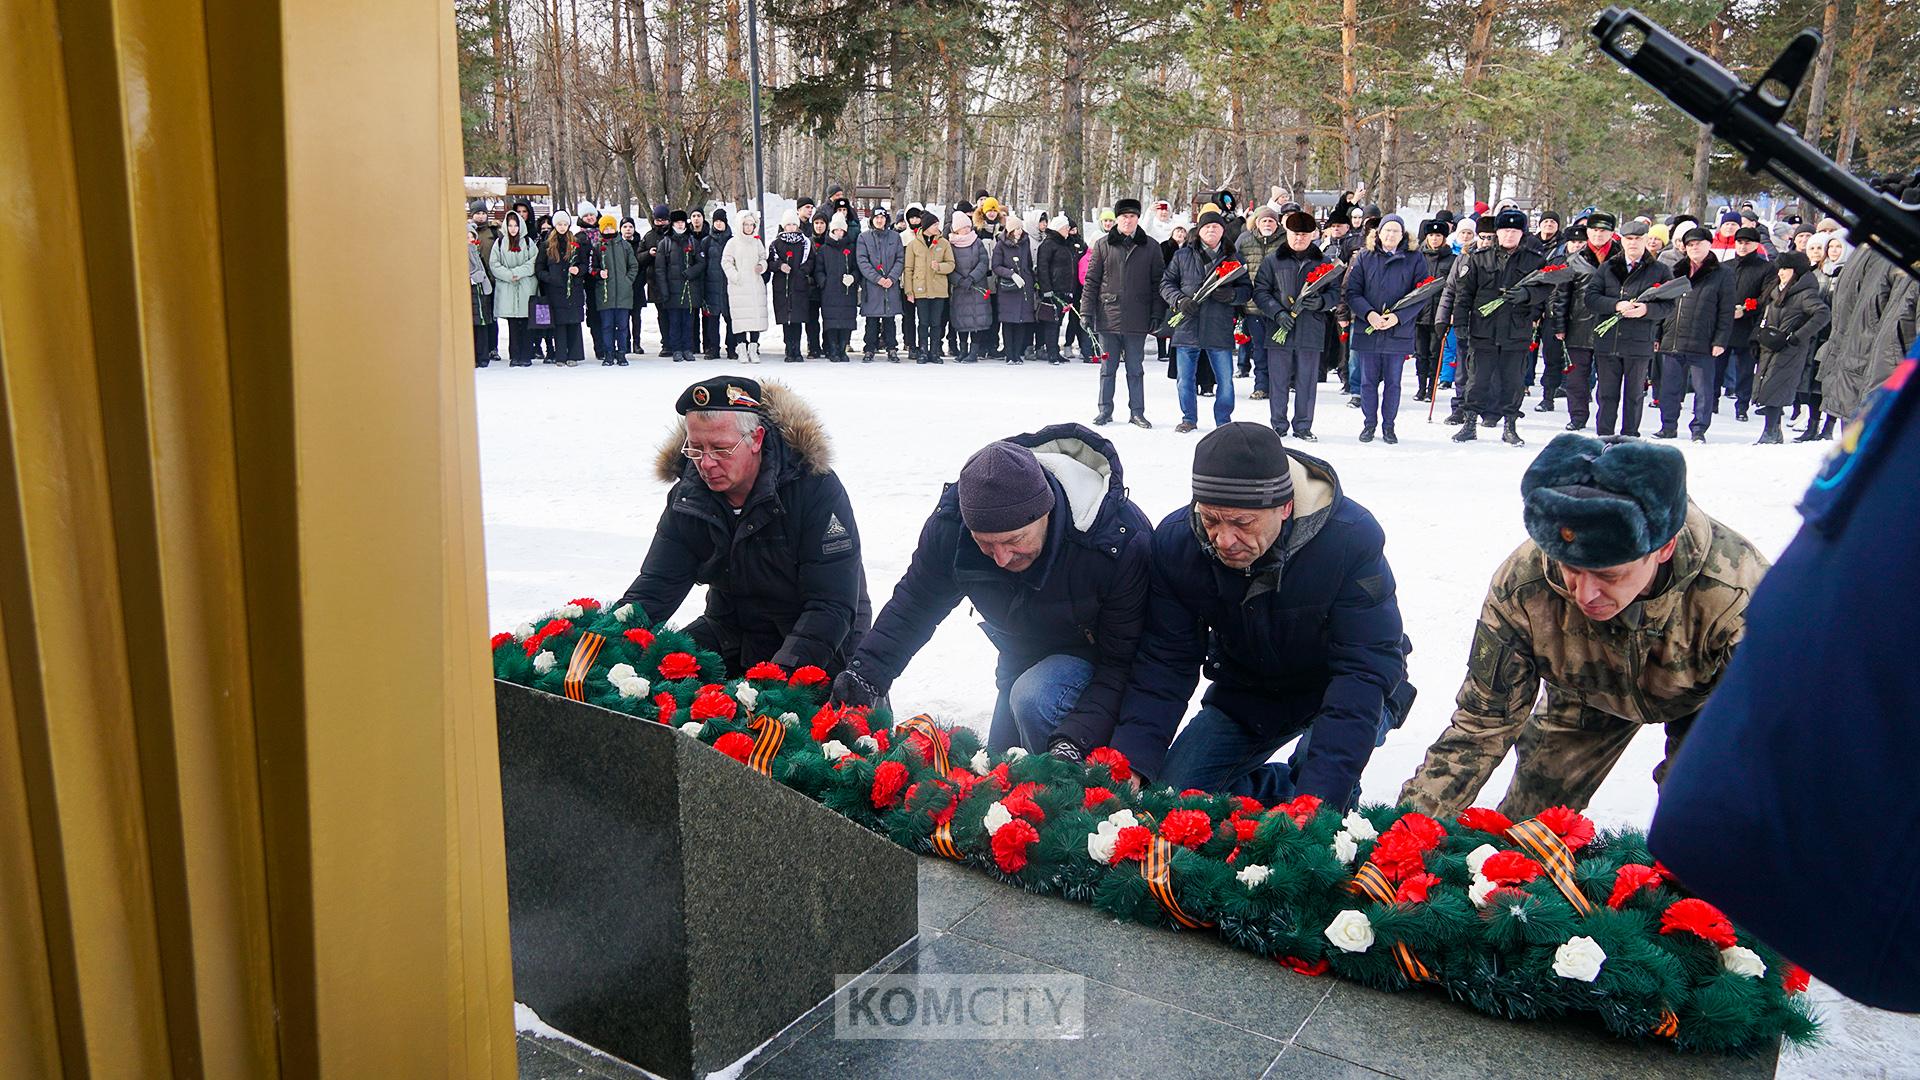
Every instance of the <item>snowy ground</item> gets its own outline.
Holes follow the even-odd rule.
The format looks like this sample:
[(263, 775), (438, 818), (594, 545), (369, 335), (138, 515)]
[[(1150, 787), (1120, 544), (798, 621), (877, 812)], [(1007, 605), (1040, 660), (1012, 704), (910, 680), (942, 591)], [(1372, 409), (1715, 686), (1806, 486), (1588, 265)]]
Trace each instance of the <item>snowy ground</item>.
[[(617, 597), (637, 572), (663, 504), (665, 486), (654, 478), (654, 450), (673, 422), (672, 401), (689, 382), (729, 372), (787, 381), (818, 411), (835, 437), (835, 462), (858, 516), (870, 593), (877, 612), (908, 563), (921, 523), (969, 454), (992, 439), (1057, 422), (1092, 419), (1098, 370), (1086, 365), (964, 366), (768, 364), (749, 369), (724, 360), (678, 365), (651, 356), (625, 368), (494, 367), (476, 372), (491, 626), (504, 629), (576, 596)], [(1481, 442), (1463, 447), (1446, 442), (1456, 429), (1427, 419), (1408, 371), (1397, 446), (1357, 443), (1360, 415), (1331, 382), (1321, 384), (1315, 428), (1321, 442), (1304, 448), (1334, 465), (1347, 496), (1370, 508), (1383, 525), (1413, 652), (1409, 667), (1420, 696), (1410, 720), (1374, 756), (1363, 779), (1364, 799), (1390, 802), (1446, 721), (1464, 669), (1471, 631), (1491, 573), (1523, 537), (1517, 484), (1532, 455), (1565, 424), (1565, 411), (1528, 415), (1520, 427), (1529, 447), (1509, 448), (1483, 428)], [(1694, 501), (1775, 557), (1799, 526), (1793, 506), (1824, 452), (1820, 445), (1753, 446), (1760, 422), (1735, 423), (1729, 401), (1703, 446), (1683, 444)], [(992, 647), (963, 607), (951, 615), (892, 690), (897, 704), (985, 731), (994, 700)], [(1118, 445), (1133, 500), (1155, 521), (1187, 501), (1192, 445), (1211, 425), (1211, 399), (1200, 398), (1202, 433), (1177, 436), (1174, 386), (1150, 360), (1147, 387), (1151, 432), (1120, 425), (1100, 429)], [(1785, 1059), (1781, 1076), (1920, 1077), (1920, 1022), (1834, 1001), (1827, 1005), (1829, 1047)], [(1602, 824), (1644, 827), (1651, 818), (1662, 739), (1651, 731), (1635, 741), (1589, 810)], [(1265, 420), (1268, 403), (1247, 400), (1251, 380), (1236, 380), (1236, 419)], [(1479, 802), (1492, 806), (1507, 784), (1511, 764), (1497, 772)], [(704, 602), (697, 588), (673, 622), (692, 619)]]

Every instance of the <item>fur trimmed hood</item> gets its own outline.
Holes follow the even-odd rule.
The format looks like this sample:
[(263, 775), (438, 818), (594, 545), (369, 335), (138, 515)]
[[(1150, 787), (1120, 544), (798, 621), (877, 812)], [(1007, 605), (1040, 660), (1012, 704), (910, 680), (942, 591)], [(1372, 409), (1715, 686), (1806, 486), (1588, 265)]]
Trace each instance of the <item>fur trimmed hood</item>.
[[(823, 476), (831, 471), (832, 442), (821, 420), (800, 396), (782, 383), (762, 380), (766, 424), (785, 444), (788, 459), (787, 468)], [(692, 464), (679, 453), (686, 440), (686, 423), (682, 416), (658, 448), (656, 459), (656, 477), (664, 483), (672, 484), (682, 479)]]

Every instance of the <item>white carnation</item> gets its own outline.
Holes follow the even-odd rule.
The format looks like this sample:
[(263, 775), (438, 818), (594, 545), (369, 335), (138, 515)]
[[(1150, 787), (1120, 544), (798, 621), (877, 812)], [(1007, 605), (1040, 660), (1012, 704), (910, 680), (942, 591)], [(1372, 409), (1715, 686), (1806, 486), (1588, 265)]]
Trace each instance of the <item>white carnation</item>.
[(1262, 864), (1251, 864), (1237, 872), (1236, 877), (1241, 883), (1249, 888), (1257, 886), (1267, 880), (1271, 873), (1270, 867)]
[(821, 752), (828, 761), (838, 761), (852, 752), (845, 744), (837, 740), (829, 740), (821, 745)]
[(990, 771), (989, 759), (984, 749), (976, 751), (970, 760), (971, 771), (982, 776)]
[(1561, 977), (1590, 983), (1595, 981), (1608, 955), (1595, 940), (1587, 936), (1574, 936), (1557, 948), (1553, 965), (1554, 972)]
[(1752, 949), (1737, 945), (1722, 949), (1720, 953), (1721, 965), (1726, 971), (1756, 979), (1762, 977), (1766, 971), (1766, 964)]
[(580, 605), (569, 603), (560, 608), (554, 613), (555, 617), (564, 618), (570, 620), (580, 619), (584, 614), (584, 610)]
[(549, 650), (542, 650), (534, 659), (532, 663), (533, 670), (539, 674), (546, 674), (556, 666), (557, 660), (553, 652)]
[(1468, 893), (1470, 900), (1478, 907), (1483, 907), (1487, 904), (1489, 895), (1498, 885), (1494, 881), (1476, 873), (1474, 882), (1469, 888)]
[(536, 631), (532, 624), (528, 623), (521, 623), (513, 629), (512, 633), (516, 641), (524, 642), (533, 635)]
[(1375, 935), (1370, 922), (1364, 913), (1349, 908), (1338, 913), (1325, 930), (1324, 935), (1334, 946), (1344, 951), (1358, 953), (1367, 951), (1375, 941)]
[(796, 713), (790, 712), (782, 713), (778, 718), (780, 723), (790, 727), (799, 725), (800, 720)]
[(1367, 818), (1355, 811), (1348, 813), (1342, 822), (1343, 828), (1355, 841), (1362, 841), (1376, 839), (1379, 835), (1377, 829)]
[(1097, 864), (1106, 865), (1111, 863), (1118, 836), (1118, 830), (1110, 828), (1106, 823), (1102, 823), (1098, 829), (1087, 836), (1087, 848), (1089, 856)]
[(1004, 757), (1009, 762), (1014, 762), (1028, 756), (1029, 752), (1021, 746), (1014, 746), (1008, 748), (1005, 752)]
[(859, 736), (855, 741), (857, 747), (869, 753), (878, 753), (880, 749), (877, 739), (871, 735)]
[(985, 813), (983, 820), (983, 825), (986, 831), (990, 835), (996, 832), (1005, 825), (1011, 822), (1012, 816), (1002, 803), (996, 800)]
[(700, 721), (690, 721), (679, 725), (679, 730), (684, 733), (697, 738), (704, 730), (704, 723)]
[(1130, 810), (1122, 809), (1111, 814), (1106, 818), (1106, 823), (1110, 824), (1116, 829), (1136, 826), (1140, 824), (1138, 820)]
[(1466, 860), (1468, 868), (1476, 875), (1480, 874), (1486, 861), (1498, 853), (1498, 849), (1489, 844), (1482, 844), (1467, 855)]
[(628, 622), (634, 610), (633, 605), (629, 603), (620, 606), (612, 612), (613, 616), (619, 623), (624, 624)]
[(1349, 832), (1342, 830), (1335, 835), (1331, 844), (1331, 848), (1336, 858), (1344, 865), (1351, 865), (1357, 856), (1357, 843)]
[(734, 696), (744, 710), (752, 711), (757, 701), (758, 689), (744, 682), (735, 683)]

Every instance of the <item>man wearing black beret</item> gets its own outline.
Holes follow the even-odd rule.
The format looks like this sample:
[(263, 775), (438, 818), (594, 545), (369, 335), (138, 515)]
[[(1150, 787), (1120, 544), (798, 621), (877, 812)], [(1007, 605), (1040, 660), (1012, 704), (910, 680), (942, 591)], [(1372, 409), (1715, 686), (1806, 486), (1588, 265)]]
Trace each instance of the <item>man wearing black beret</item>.
[[(1166, 517), (1154, 531), (1147, 621), (1112, 744), (1152, 784), (1246, 794), (1268, 805), (1305, 793), (1344, 810), (1357, 800), (1361, 771), (1387, 732), (1404, 718), (1414, 696), (1406, 677), (1407, 642), (1380, 525), (1368, 510), (1346, 496), (1330, 464), (1285, 447), (1279, 434), (1266, 424), (1231, 422), (1214, 429), (1195, 448), (1191, 504)], [(1211, 683), (1191, 721), (1173, 738), (1203, 673)], [(1298, 736), (1300, 740), (1287, 764), (1269, 764), (1270, 757)]]
[(684, 628), (701, 647), (720, 653), (732, 675), (768, 659), (790, 670), (810, 664), (837, 673), (871, 623), (857, 526), (846, 491), (830, 466), (829, 442), (821, 421), (797, 395), (778, 384), (721, 376), (687, 387), (674, 406), (684, 419), (659, 449), (655, 473), (671, 490), (640, 573), (619, 602), (638, 605), (648, 620), (671, 619), (695, 583), (708, 585), (704, 613)]
[[(1449, 816), (1472, 804), (1509, 749), (1517, 747), (1516, 773), (1498, 810), (1517, 823), (1556, 805), (1583, 809), (1643, 725), (1664, 724), (1668, 761), (1725, 671), (1745, 630), (1745, 608), (1769, 564), (1752, 544), (1689, 502), (1685, 458), (1674, 448), (1632, 440), (1609, 441), (1562, 433), (1530, 465), (1521, 483), (1527, 539), (1496, 572), (1473, 635), (1466, 675), (1452, 720), (1401, 792), (1399, 801), (1429, 815)], [(1665, 761), (1653, 772), (1656, 783), (1665, 775)], [(1545, 704), (1535, 705), (1544, 681)]]

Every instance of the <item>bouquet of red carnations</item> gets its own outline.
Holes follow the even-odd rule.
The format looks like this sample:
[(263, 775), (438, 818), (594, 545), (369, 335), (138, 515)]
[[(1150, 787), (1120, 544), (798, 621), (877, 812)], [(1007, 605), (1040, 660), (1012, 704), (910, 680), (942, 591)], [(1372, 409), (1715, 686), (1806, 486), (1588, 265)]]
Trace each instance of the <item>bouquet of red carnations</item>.
[[(1240, 261), (1228, 260), (1218, 264), (1211, 275), (1190, 299), (1195, 306), (1204, 302), (1221, 286), (1244, 277), (1247, 269)], [(1186, 317), (1187, 311), (1176, 311), (1168, 320), (1167, 324), (1169, 328), (1178, 326)]]
[(1317, 266), (1308, 272), (1302, 286), (1300, 295), (1287, 304), (1287, 308), (1276, 321), (1276, 330), (1271, 340), (1277, 344), (1284, 344), (1297, 322), (1301, 303), (1331, 287), (1341, 279), (1338, 273), (1342, 266), (1338, 261), (1332, 261)]
[(1580, 271), (1568, 264), (1556, 264), (1543, 267), (1529, 274), (1494, 300), (1480, 306), (1477, 310), (1482, 317), (1489, 316), (1510, 300), (1522, 299), (1528, 286), (1543, 284), (1558, 286), (1580, 275)]

